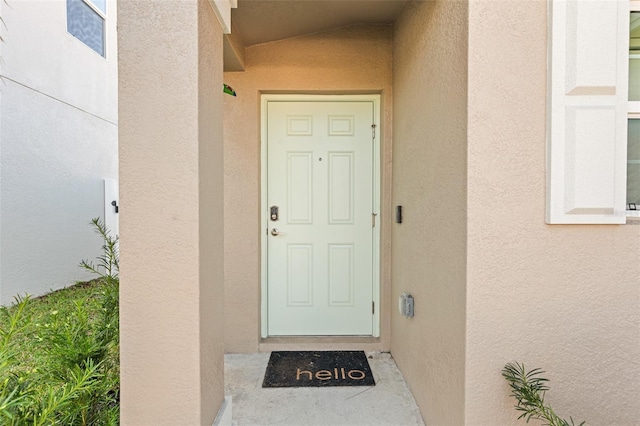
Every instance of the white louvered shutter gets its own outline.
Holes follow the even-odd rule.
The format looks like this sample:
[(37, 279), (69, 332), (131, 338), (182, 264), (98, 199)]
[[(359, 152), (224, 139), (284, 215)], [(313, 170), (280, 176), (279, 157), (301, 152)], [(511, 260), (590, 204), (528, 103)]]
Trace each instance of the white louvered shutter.
[(625, 224), (628, 72), (629, 2), (624, 0), (549, 0), (548, 74), (547, 143), (547, 204), (546, 221), (550, 224)]

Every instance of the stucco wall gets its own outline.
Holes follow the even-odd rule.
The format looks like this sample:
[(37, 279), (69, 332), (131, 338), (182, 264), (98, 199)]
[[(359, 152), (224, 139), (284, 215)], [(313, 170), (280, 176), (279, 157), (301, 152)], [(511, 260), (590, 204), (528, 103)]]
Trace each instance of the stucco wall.
[(224, 211), (223, 202), (224, 198), (223, 119), (223, 94), (221, 89), (223, 73), (223, 37), (222, 28), (208, 0), (198, 0), (198, 160), (199, 232), (199, 265), (200, 271), (199, 298), (200, 322), (199, 326), (200, 340), (200, 366), (201, 422), (207, 426), (211, 425), (222, 402), (224, 389)]
[[(461, 1), (417, 2), (408, 5), (394, 25), (393, 62), (394, 104), (393, 205), (403, 205), (403, 224), (393, 224), (392, 279), (391, 352), (415, 397), (426, 424), (462, 424), (464, 420), (464, 350), (465, 346), (466, 212), (467, 5)], [(415, 317), (407, 320), (398, 313), (396, 300), (405, 291), (415, 297)]]
[(522, 361), (529, 367), (541, 367), (552, 382), (547, 398), (559, 414), (592, 424), (636, 424), (640, 418), (640, 308), (640, 225), (569, 226), (545, 224), (545, 99), (546, 77), (546, 5), (545, 1), (503, 2), (472, 1), (470, 6), (469, 43), (468, 269), (466, 411), (467, 420), (479, 424), (514, 424), (516, 415), (507, 385), (499, 374), (506, 361)]
[(4, 22), (0, 27), (0, 32), (4, 40), (0, 45), (0, 207), (0, 304), (9, 304), (15, 295), (27, 293), (38, 295), (91, 277), (77, 266), (81, 259), (93, 258), (100, 253), (101, 242), (88, 225), (91, 217), (104, 217), (103, 178), (117, 179), (117, 128), (116, 1), (107, 1), (106, 40), (106, 58), (102, 57), (67, 32), (65, 0), (53, 1), (20, 1), (0, 2), (0, 14)]
[(170, 2), (159, 0), (142, 2), (131, 0), (121, 2), (119, 16), (120, 127), (121, 227), (121, 413), (123, 425), (211, 425), (223, 399), (223, 260), (222, 75), (222, 31), (208, 0)]
[(258, 350), (260, 333), (260, 128), (260, 93), (381, 93), (382, 103), (382, 212), (382, 264), (381, 268), (382, 296), (381, 342), (368, 346), (372, 349), (389, 349), (388, 307), (390, 226), (391, 120), (391, 26), (353, 26), (333, 31), (249, 47), (246, 51), (246, 72), (225, 72), (224, 81), (236, 90), (237, 97), (226, 96), (224, 105), (225, 123), (225, 327), (225, 351), (230, 352), (253, 352)]

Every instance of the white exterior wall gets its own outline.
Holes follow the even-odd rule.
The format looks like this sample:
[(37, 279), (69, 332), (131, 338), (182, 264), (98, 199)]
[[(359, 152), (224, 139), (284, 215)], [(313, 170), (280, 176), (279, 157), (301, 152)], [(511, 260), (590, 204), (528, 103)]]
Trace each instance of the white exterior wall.
[(103, 178), (117, 179), (117, 81), (116, 0), (107, 0), (106, 41), (106, 59), (67, 32), (65, 0), (36, 1), (12, 0), (0, 4), (0, 13), (5, 23), (0, 30), (4, 40), (0, 45), (0, 197), (0, 304), (9, 304), (16, 294), (40, 295), (91, 277), (77, 266), (81, 259), (92, 259), (100, 253), (101, 242), (88, 225), (91, 218), (99, 216), (104, 218)]

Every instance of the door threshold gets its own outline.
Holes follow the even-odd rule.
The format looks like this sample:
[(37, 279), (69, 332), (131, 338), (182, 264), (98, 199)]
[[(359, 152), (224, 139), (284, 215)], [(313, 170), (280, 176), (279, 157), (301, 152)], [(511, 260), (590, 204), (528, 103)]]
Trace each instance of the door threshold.
[(260, 339), (259, 348), (259, 352), (309, 350), (353, 350), (376, 351), (384, 352), (389, 351), (389, 347), (383, 347), (380, 338), (369, 336), (280, 336), (276, 337), (269, 337)]

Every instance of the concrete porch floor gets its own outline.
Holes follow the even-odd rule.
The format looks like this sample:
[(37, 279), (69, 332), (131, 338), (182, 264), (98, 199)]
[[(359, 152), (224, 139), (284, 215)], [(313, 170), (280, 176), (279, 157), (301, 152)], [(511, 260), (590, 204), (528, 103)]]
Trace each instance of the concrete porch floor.
[(373, 387), (290, 388), (261, 388), (270, 353), (240, 354), (225, 354), (225, 393), (232, 396), (232, 411), (233, 425), (399, 425), (424, 425), (423, 421), (414, 399), (390, 354), (386, 353), (372, 352), (367, 354), (376, 383)]

